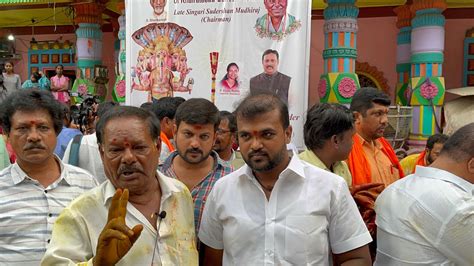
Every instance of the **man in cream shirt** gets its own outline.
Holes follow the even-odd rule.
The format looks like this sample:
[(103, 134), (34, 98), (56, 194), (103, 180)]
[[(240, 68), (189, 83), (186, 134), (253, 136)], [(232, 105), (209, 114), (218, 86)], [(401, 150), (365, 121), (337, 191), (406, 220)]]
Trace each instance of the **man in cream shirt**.
[(304, 139), (307, 149), (298, 155), (301, 159), (322, 169), (343, 177), (349, 187), (352, 185), (352, 177), (348, 167), (345, 161), (351, 151), (353, 142), (352, 138), (355, 133), (354, 126), (354, 119), (352, 114), (348, 108), (342, 105), (338, 104), (321, 103), (310, 108), (307, 113), (306, 121), (304, 127)]
[(136, 107), (120, 106), (105, 114), (99, 121), (96, 127), (100, 153), (108, 179), (99, 187), (84, 194), (76, 200), (61, 213), (54, 226), (52, 240), (42, 261), (42, 265), (58, 265), (82, 263), (98, 265), (198, 265), (198, 257), (196, 246), (193, 211), (193, 203), (189, 192), (183, 184), (156, 171), (157, 167), (161, 144), (159, 137), (161, 128), (158, 119), (148, 111)]

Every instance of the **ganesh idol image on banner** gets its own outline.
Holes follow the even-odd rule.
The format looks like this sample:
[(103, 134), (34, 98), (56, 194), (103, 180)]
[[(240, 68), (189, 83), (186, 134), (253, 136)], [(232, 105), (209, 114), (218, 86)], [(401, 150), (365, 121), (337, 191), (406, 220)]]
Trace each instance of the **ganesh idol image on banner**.
[(186, 53), (184, 46), (190, 42), (193, 38), (190, 32), (185, 28), (173, 23), (151, 23), (139, 29), (132, 34), (132, 40), (142, 47), (138, 54), (136, 65), (132, 67), (132, 91), (141, 91), (148, 92), (148, 101), (153, 100), (157, 100), (162, 97), (174, 96), (174, 92), (191, 92), (192, 89), (193, 79), (188, 76), (192, 69), (188, 67)]

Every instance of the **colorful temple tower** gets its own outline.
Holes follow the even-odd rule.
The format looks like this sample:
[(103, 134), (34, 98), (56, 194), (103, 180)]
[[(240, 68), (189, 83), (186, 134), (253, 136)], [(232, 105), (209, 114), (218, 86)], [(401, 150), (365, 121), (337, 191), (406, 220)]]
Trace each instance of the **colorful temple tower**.
[(118, 58), (117, 57), (118, 63), (118, 71), (116, 79), (114, 88), (112, 92), (112, 97), (115, 102), (125, 103), (125, 95), (126, 85), (125, 81), (126, 61), (126, 43), (125, 39), (126, 35), (125, 33), (126, 27), (125, 4), (126, 3), (122, 2), (118, 4), (118, 8), (122, 14), (118, 19), (119, 27), (118, 38), (120, 42), (120, 48)]
[(444, 77), (442, 75), (442, 65), (444, 58), (445, 18), (442, 13), (447, 7), (445, 0), (414, 0), (410, 8), (414, 16), (411, 22), (412, 27), (411, 36), (411, 73), (409, 89), (410, 91), (406, 94), (409, 105), (413, 106), (413, 116), (410, 131), (409, 144), (411, 148), (420, 150), (424, 148), (427, 138), (432, 135), (441, 131), (441, 112), (444, 101), (445, 89)]
[(397, 47), (396, 68), (397, 74), (396, 97), (396, 103), (399, 105), (408, 105), (408, 93), (410, 92), (409, 88), (411, 69), (410, 56), (411, 58), (411, 33), (412, 29), (411, 24), (412, 15), (409, 4), (406, 4), (395, 8), (394, 11), (397, 15), (397, 28), (399, 28), (399, 32), (397, 36)]
[[(77, 3), (74, 7), (76, 14), (74, 21), (80, 27), (76, 30), (77, 40), (76, 44), (77, 50), (77, 78), (72, 88), (72, 92), (81, 95), (89, 94), (96, 95), (103, 99), (106, 95), (106, 90), (105, 86), (96, 86), (95, 82), (92, 79), (97, 75), (94, 72), (96, 66), (102, 64), (102, 42), (103, 34), (101, 29), (102, 21), (102, 14), (105, 2), (103, 3)], [(80, 102), (82, 97), (74, 97), (76, 102)]]
[(328, 5), (324, 12), (325, 23), (324, 26), (324, 32), (325, 38), (323, 55), (324, 63), (324, 73), (321, 75), (318, 87), (318, 91), (321, 102), (329, 102), (346, 104), (350, 103), (354, 94), (360, 87), (359, 81), (355, 69), (357, 54), (357, 48), (356, 43), (358, 27), (357, 18), (359, 10), (355, 5), (356, 0), (327, 0)]

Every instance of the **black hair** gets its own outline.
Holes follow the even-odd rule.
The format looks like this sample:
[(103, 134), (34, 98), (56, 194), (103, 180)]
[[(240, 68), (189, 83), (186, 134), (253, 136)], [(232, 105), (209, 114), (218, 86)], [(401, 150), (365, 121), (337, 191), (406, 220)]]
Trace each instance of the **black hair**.
[[(62, 111), (64, 115), (64, 119), (65, 119), (69, 122), (67, 123), (71, 123), (72, 119), (71, 121), (71, 109), (72, 105), (71, 107), (64, 103), (60, 103), (61, 105)], [(69, 127), (67, 126), (70, 126), (65, 124), (64, 126)]]
[[(231, 67), (234, 66), (239, 70), (239, 66), (235, 63), (233, 62), (229, 64), (228, 65), (226, 69), (226, 73), (221, 81), (227, 80), (228, 78), (228, 73)], [(236, 78), (236, 82), (239, 83), (237, 79)]]
[(353, 97), (351, 102), (350, 109), (352, 112), (356, 111), (360, 113), (365, 117), (367, 110), (373, 108), (373, 103), (379, 104), (385, 106), (390, 106), (391, 101), (388, 95), (381, 91), (375, 88), (369, 87), (365, 87), (356, 91)]
[(12, 122), (11, 120), (16, 111), (20, 111), (33, 112), (37, 110), (44, 110), (48, 112), (53, 122), (56, 135), (58, 135), (62, 130), (64, 114), (61, 105), (53, 96), (49, 91), (42, 91), (35, 89), (29, 90), (19, 90), (9, 95), (4, 101), (0, 103), (0, 122), (6, 134), (10, 134)]
[(36, 82), (39, 82), (40, 78), (41, 80), (41, 75), (37, 72), (33, 72), (32, 75)]
[(175, 118), (175, 122), (178, 128), (179, 128), (181, 122), (194, 125), (198, 124), (202, 125), (209, 124), (213, 124), (216, 131), (220, 123), (219, 115), (219, 111), (215, 105), (207, 99), (199, 98), (193, 98), (186, 101), (179, 106), (176, 111)]
[(461, 162), (470, 159), (474, 157), (474, 123), (469, 123), (459, 129), (451, 135), (448, 139), (444, 144), (442, 149), (440, 155), (445, 155), (457, 162)]
[(262, 56), (262, 61), (263, 61), (265, 56), (269, 54), (275, 54), (277, 58), (278, 61), (279, 59), (279, 55), (278, 51), (272, 49), (268, 49), (265, 51), (264, 52)]
[(443, 134), (438, 133), (429, 137), (427, 141), (426, 148), (430, 150), (433, 149), (434, 145), (434, 144), (438, 143), (443, 144), (446, 142), (449, 137), (448, 136)]
[(252, 119), (259, 115), (264, 114), (270, 112), (274, 110), (279, 110), (281, 123), (284, 129), (289, 128), (289, 114), (287, 105), (276, 95), (272, 93), (268, 92), (263, 92), (258, 94), (252, 94), (248, 96), (240, 103), (235, 112), (237, 118)]
[(236, 118), (234, 114), (227, 111), (221, 111), (220, 110), (219, 115), (221, 121), (224, 120), (224, 119), (228, 121), (228, 126), (231, 133), (233, 134), (237, 132), (237, 127)]
[(308, 111), (306, 121), (304, 125), (304, 141), (307, 148), (311, 150), (323, 148), (325, 142), (333, 136), (337, 136), (353, 128), (354, 124), (354, 118), (351, 111), (343, 105), (334, 103), (321, 103), (311, 107)]
[(153, 113), (153, 103), (151, 102), (145, 102), (141, 104), (140, 107), (140, 108), (148, 111), (152, 113)]
[[(154, 141), (160, 138), (160, 124), (158, 119), (151, 113), (143, 109), (137, 107), (129, 106), (115, 106), (109, 111), (105, 112), (102, 117), (98, 120), (96, 127), (96, 133), (97, 141), (99, 145), (103, 144), (103, 138), (106, 124), (110, 121), (118, 118), (122, 118), (131, 117), (140, 119), (148, 124), (149, 130), (151, 137)], [(122, 126), (126, 127), (129, 125), (124, 125)]]
[(57, 64), (55, 68), (60, 67), (64, 70), (64, 66), (62, 64), (58, 64), (58, 66)]
[(97, 116), (99, 119), (108, 111), (119, 105), (117, 102), (109, 101), (104, 101), (106, 102), (99, 103), (99, 105), (97, 107), (97, 113), (96, 111)]
[(173, 96), (173, 99), (178, 105), (186, 101), (186, 99), (183, 99), (185, 98), (179, 96), (175, 96), (174, 98)]
[(152, 103), (151, 111), (156, 115), (159, 120), (162, 121), (166, 116), (170, 119), (174, 119), (175, 117), (176, 112), (178, 108), (181, 104), (183, 102), (179, 99), (175, 99), (174, 97), (163, 97)]

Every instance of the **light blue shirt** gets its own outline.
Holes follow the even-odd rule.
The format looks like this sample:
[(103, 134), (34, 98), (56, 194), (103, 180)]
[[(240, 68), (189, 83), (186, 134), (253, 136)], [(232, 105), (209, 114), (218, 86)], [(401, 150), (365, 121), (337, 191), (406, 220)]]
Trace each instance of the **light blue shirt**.
[(77, 135), (82, 135), (81, 131), (77, 129), (68, 128), (63, 126), (63, 127), (60, 133), (57, 138), (57, 143), (56, 147), (54, 151), (55, 154), (62, 159), (64, 155), (64, 153), (67, 147), (69, 142)]

